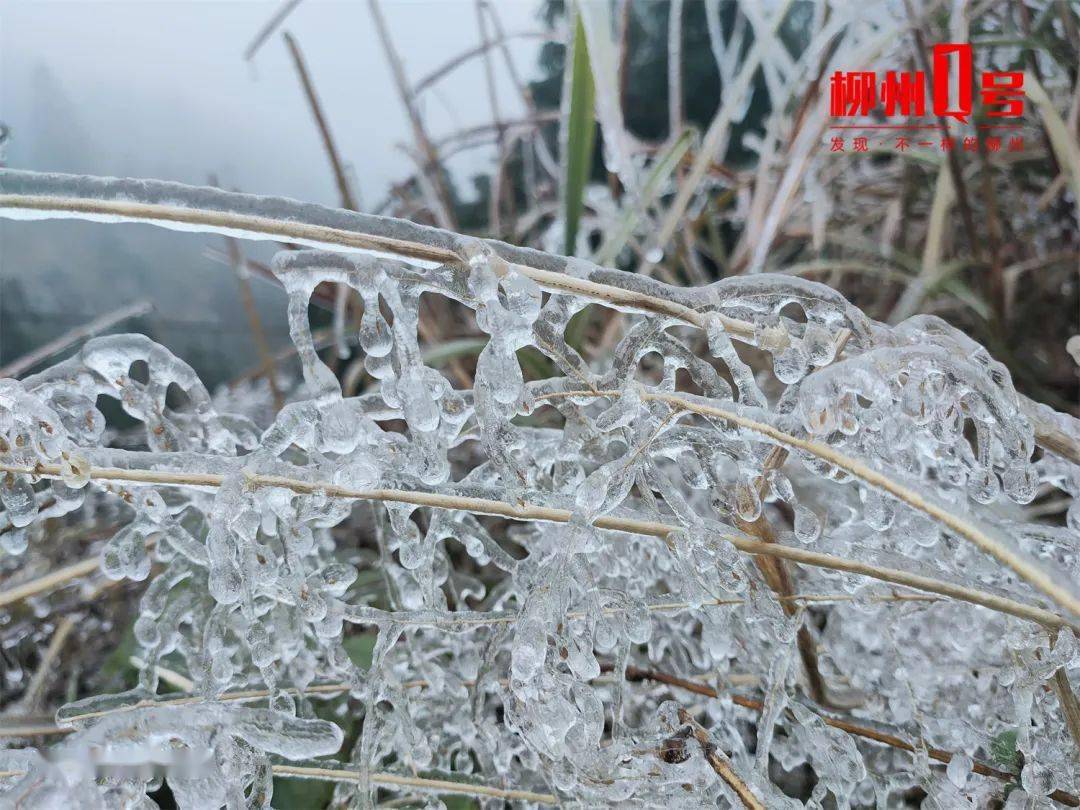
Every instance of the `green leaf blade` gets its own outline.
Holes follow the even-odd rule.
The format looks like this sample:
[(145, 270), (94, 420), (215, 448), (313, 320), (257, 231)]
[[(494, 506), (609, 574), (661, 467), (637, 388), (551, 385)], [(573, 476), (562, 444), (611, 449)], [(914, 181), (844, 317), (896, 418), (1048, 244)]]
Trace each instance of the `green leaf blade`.
[(574, 255), (584, 204), (585, 189), (591, 173), (595, 138), (595, 86), (590, 63), (584, 24), (579, 14), (576, 20), (570, 65), (571, 73), (569, 84), (570, 96), (565, 138), (563, 207), (565, 229), (564, 236), (564, 251), (566, 255)]

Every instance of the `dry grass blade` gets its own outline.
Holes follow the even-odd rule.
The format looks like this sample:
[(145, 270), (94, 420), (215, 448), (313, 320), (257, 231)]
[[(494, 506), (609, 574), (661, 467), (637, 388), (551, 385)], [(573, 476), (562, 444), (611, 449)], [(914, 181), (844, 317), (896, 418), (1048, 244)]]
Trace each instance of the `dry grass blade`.
[(100, 555), (94, 556), (55, 570), (45, 575), (16, 586), (0, 590), (0, 609), (38, 595), (53, 592), (58, 588), (74, 580), (90, 576), (98, 571), (100, 564)]
[[(432, 794), (444, 794), (527, 802), (545, 805), (556, 805), (560, 803), (556, 795), (514, 789), (500, 788), (472, 783), (375, 772), (369, 775), (370, 782), (381, 787), (392, 789), (417, 791)], [(340, 782), (360, 782), (359, 772), (350, 770), (285, 765), (273, 765), (274, 776)]]
[(709, 764), (721, 779), (733, 790), (745, 807), (751, 810), (765, 810), (765, 806), (755, 795), (743, 779), (739, 776), (729, 758), (720, 751), (705, 728), (700, 725), (686, 710), (679, 708), (679, 720), (690, 727), (693, 735)]
[(46, 343), (29, 353), (0, 368), (0, 377), (17, 377), (52, 356), (81, 341), (107, 330), (123, 321), (145, 315), (154, 309), (149, 301), (139, 301), (105, 314)]
[(351, 210), (358, 211), (359, 207), (346, 174), (344, 166), (305, 61), (304, 57), (295, 38), (287, 30), (282, 36), (287, 46), (300, 79), (309, 107), (314, 118), (330, 163), (337, 186), (342, 207)]
[[(729, 409), (694, 401), (672, 394), (644, 392), (641, 399), (662, 402), (678, 409), (726, 420), (772, 440), (789, 449), (800, 450), (828, 462), (870, 486), (886, 493), (928, 516), (959, 536), (964, 538), (1014, 571), (1017, 575), (1075, 616), (1080, 616), (1080, 598), (1019, 552), (1012, 549), (996, 531), (972, 518), (955, 512), (857, 459), (844, 455), (830, 446), (794, 436), (766, 423), (747, 417)], [(619, 391), (563, 391), (558, 396), (619, 397)]]
[(250, 61), (257, 52), (273, 33), (296, 8), (302, 0), (285, 0), (276, 12), (258, 32), (244, 53), (244, 59)]
[(408, 117), (417, 147), (422, 157), (421, 175), (427, 180), (434, 192), (434, 214), (442, 226), (452, 229), (456, 228), (453, 200), (443, 175), (442, 166), (438, 153), (426, 131), (421, 115), (415, 101), (415, 92), (410, 88), (401, 59), (394, 45), (380, 5), (379, 0), (369, 0), (369, 6), (378, 36), (390, 67), (394, 82)]
[[(0, 169), (0, 214), (41, 217), (79, 217), (150, 223), (183, 230), (204, 229), (245, 238), (293, 242), (329, 250), (359, 250), (411, 260), (458, 266), (464, 261), (454, 249), (459, 237), (449, 232), (376, 216), (354, 213), (349, 216), (348, 227), (334, 227), (305, 221), (314, 211), (332, 213), (328, 210), (283, 199), (272, 200), (284, 216), (273, 218), (217, 209), (193, 208), (179, 205), (71, 195), (57, 192), (70, 177), (63, 175), (37, 175)], [(535, 280), (544, 290), (574, 294), (599, 303), (636, 311), (669, 316), (699, 327), (705, 325), (702, 313), (685, 305), (632, 289), (576, 278), (565, 273), (568, 259), (492, 241), (484, 242), (509, 263), (510, 268)], [(1067, 432), (1057, 422), (1070, 419), (1022, 396), (1018, 399), (1026, 417), (1032, 422), (1039, 446), (1080, 465), (1080, 423), (1073, 419)], [(726, 330), (736, 337), (749, 338), (754, 335), (754, 325), (731, 318), (721, 318)], [(160, 182), (146, 184), (164, 199), (187, 187)], [(4, 181), (14, 179), (19, 187), (29, 181), (36, 193), (11, 193)], [(224, 199), (235, 200), (238, 205), (258, 200), (250, 195), (220, 192)]]
[[(856, 736), (913, 753), (921, 749), (893, 731), (887, 731), (862, 723), (818, 712), (822, 720), (826, 725)], [(721, 693), (706, 684), (657, 671), (630, 666), (626, 669), (625, 676), (628, 681), (653, 681), (711, 698), (721, 698)], [(971, 768), (972, 773), (990, 777), (1006, 783), (1017, 781), (1017, 774), (1004, 771), (975, 760)], [(734, 704), (760, 713), (765, 706), (762, 701), (740, 695), (726, 695)], [(1080, 799), (1066, 791), (1058, 790), (1049, 796), (1054, 800), (1071, 807), (1080, 807)], [(953, 753), (934, 747), (925, 747), (928, 756), (938, 762), (947, 764), (953, 760)]]
[[(1068, 626), (1080, 629), (1080, 623), (1043, 609), (983, 591), (897, 570), (803, 549), (756, 541), (741, 536), (721, 535), (725, 540), (746, 553), (780, 557), (810, 566), (852, 573), (964, 601), (1041, 624), (1049, 628)], [(250, 487), (279, 487), (303, 494), (319, 493), (330, 497), (398, 503), (500, 516), (515, 520), (569, 523), (574, 515), (569, 510), (439, 493), (385, 489), (379, 490), (356, 490), (336, 485), (277, 476), (248, 475), (245, 483)], [(119, 481), (214, 488), (222, 485), (224, 476), (218, 474), (101, 468), (90, 468), (89, 475), (92, 480)], [(600, 529), (664, 538), (675, 532), (682, 531), (682, 527), (654, 521), (604, 515), (594, 520), (593, 525)], [(58, 465), (37, 465), (34, 469), (0, 464), (0, 471), (54, 478), (62, 474)], [(23, 598), (24, 587), (15, 589), (15, 594), (0, 592), (0, 606)], [(41, 587), (39, 579), (33, 587)]]
[(924, 298), (932, 286), (941, 278), (944, 249), (943, 244), (948, 232), (948, 217), (953, 202), (956, 198), (951, 172), (942, 167), (938, 173), (929, 219), (929, 225), (922, 260), (922, 267), (919, 277), (913, 281), (908, 282), (890, 317), (890, 323), (896, 324), (917, 312)]
[[(392, 790), (404, 790), (436, 795), (456, 795), (480, 798), (501, 799), (507, 801), (522, 801), (545, 805), (559, 805), (556, 795), (520, 790), (500, 788), (472, 783), (393, 774), (384, 772), (369, 773), (369, 779), (372, 784)], [(360, 772), (341, 769), (276, 764), (272, 766), (273, 775), (277, 777), (340, 782), (360, 782)], [(16, 778), (24, 775), (25, 771), (5, 770), (0, 772), (0, 778)]]

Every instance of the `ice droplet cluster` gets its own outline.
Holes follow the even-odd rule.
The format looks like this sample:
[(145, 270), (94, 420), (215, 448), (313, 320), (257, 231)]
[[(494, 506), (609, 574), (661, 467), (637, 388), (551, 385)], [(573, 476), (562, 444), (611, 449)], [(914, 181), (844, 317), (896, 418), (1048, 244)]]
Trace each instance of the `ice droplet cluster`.
[[(1080, 661), (1071, 615), (1056, 630), (963, 601), (895, 598), (916, 592), (853, 573), (746, 554), (728, 539), (737, 536), (904, 571), (1060, 612), (1039, 590), (930, 514), (814, 449), (823, 446), (993, 531), (1073, 594), (1080, 575), (1080, 466), (1035, 448), (1032, 423), (1005, 370), (982, 348), (938, 319), (920, 315), (891, 328), (870, 321), (829, 287), (791, 277), (757, 274), (689, 291), (571, 261), (565, 277), (679, 303), (700, 322), (620, 304), (626, 328), (610, 352), (590, 363), (565, 340), (568, 322), (589, 300), (539, 283), (484, 242), (454, 237), (455, 263), (411, 262), (354, 252), (286, 251), (273, 267), (288, 295), (288, 325), (303, 367), (303, 385), (264, 430), (243, 415), (222, 412), (188, 365), (145, 337), (126, 335), (91, 339), (75, 356), (25, 380), (0, 379), (0, 451), (4, 570), (43, 538), (45, 519), (96, 509), (115, 509), (121, 527), (100, 548), (104, 575), (145, 582), (134, 632), (144, 664), (136, 690), (68, 703), (56, 718), (70, 733), (48, 751), (0, 750), (0, 805), (149, 808), (145, 793), (165, 776), (180, 808), (267, 807), (275, 764), (314, 759), (354, 775), (335, 789), (347, 806), (370, 807), (385, 788), (377, 773), (431, 776), (548, 795), (565, 806), (741, 806), (678, 712), (689, 710), (747, 788), (770, 809), (805, 806), (782, 790), (775, 772), (807, 766), (815, 776), (806, 807), (893, 807), (915, 786), (937, 807), (987, 806), (1005, 785), (970, 772), (971, 761), (991, 761), (996, 739), (1014, 729), (1022, 765), (1007, 807), (1048, 807), (1053, 791), (1080, 792), (1075, 754), (1052, 681), (1059, 673), (1076, 685)], [(370, 384), (350, 397), (316, 352), (308, 317), (309, 296), (324, 282), (348, 285), (364, 304), (352, 325)], [(417, 323), (425, 298), (448, 299), (488, 336), (468, 391), (425, 363)], [(825, 722), (838, 711), (866, 726), (885, 724), (917, 746), (914, 753), (856, 737)], [(109, 399), (142, 426), (138, 442), (112, 447), (101, 409)], [(1049, 495), (1073, 501), (1061, 525), (1033, 519), (1024, 506)], [(193, 694), (182, 699), (158, 689), (162, 665), (191, 680)], [(360, 632), (376, 634), (369, 665), (356, 664), (345, 643)], [(551, 376), (523, 372), (521, 349), (542, 354)], [(382, 582), (382, 602), (366, 599), (361, 572)], [(343, 697), (362, 725), (348, 739)], [(947, 769), (926, 753), (933, 747), (955, 755)], [(671, 685), (691, 678), (716, 698)]]

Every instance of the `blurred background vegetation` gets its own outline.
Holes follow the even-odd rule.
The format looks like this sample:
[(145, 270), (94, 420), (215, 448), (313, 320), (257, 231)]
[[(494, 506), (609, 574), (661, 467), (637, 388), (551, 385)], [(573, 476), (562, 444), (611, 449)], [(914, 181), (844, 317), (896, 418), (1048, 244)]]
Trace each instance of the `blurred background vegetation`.
[[(846, 68), (920, 68), (917, 42), (972, 41), (977, 69), (1025, 70), (1040, 81), (1075, 150), (1077, 127), (1078, 4), (1066, 0), (965, 3), (872, 3), (826, 42), (817, 41), (843, 7), (817, 2), (591, 2), (571, 7), (561, 0), (497, 4), (460, 0), (446, 2), (298, 3), (47, 4), (46, 11), (7, 1), (2, 8), (7, 164), (19, 168), (142, 175), (311, 199), (585, 256), (686, 286), (760, 270), (794, 273), (830, 283), (874, 318), (892, 320), (919, 312), (938, 314), (973, 335), (1009, 367), (1020, 390), (1055, 407), (1077, 412), (1077, 366), (1065, 345), (1079, 330), (1077, 210), (1069, 156), (1058, 155), (1041, 111), (1028, 96), (1022, 153), (957, 153), (961, 188), (951, 188), (949, 158), (938, 149), (874, 150), (869, 155), (828, 154), (827, 81), (858, 25), (871, 26), (889, 40), (866, 61)], [(82, 223), (55, 222), (17, 228), (3, 224), (0, 260), (0, 365), (9, 366), (46, 342), (106, 315), (94, 328), (140, 330), (171, 346), (213, 385), (237, 380), (288, 346), (280, 293), (261, 271), (274, 245), (229, 246), (136, 226), (99, 230)], [(465, 370), (477, 346), (465, 322), (429, 329), (429, 341), (453, 343), (464, 356), (446, 360)], [(578, 322), (578, 343), (600, 344), (618, 316), (590, 313)], [(116, 52), (89, 61), (81, 45), (109, 26), (119, 33)], [(165, 19), (178, 28), (166, 49), (152, 35)], [(248, 295), (264, 336), (256, 336), (242, 306)], [(138, 317), (109, 322), (118, 305), (135, 305)], [(720, 113), (728, 115), (720, 138), (705, 143)], [(591, 93), (575, 106), (563, 96), (575, 90)], [(226, 271), (239, 262), (251, 281)], [(129, 69), (150, 59), (144, 78)], [(576, 36), (583, 45), (567, 69)], [(978, 107), (972, 129), (988, 120)]]

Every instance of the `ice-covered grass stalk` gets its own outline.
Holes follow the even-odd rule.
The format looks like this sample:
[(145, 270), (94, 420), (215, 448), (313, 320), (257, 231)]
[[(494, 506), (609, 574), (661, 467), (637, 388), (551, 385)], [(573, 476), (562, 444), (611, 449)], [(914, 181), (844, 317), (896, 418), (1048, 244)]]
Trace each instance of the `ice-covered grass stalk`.
[[(165, 762), (169, 786), (181, 807), (265, 805), (275, 776), (335, 779), (339, 796), (369, 807), (381, 790), (472, 795), (528, 804), (792, 806), (766, 768), (770, 756), (789, 771), (808, 762), (818, 780), (813, 797), (851, 807), (918, 785), (944, 807), (992, 799), (1010, 774), (1030, 798), (1076, 796), (1075, 751), (1061, 707), (1077, 669), (1080, 436), (1075, 421), (1023, 399), (987, 351), (938, 319), (918, 315), (892, 327), (874, 322), (828, 287), (786, 276), (735, 277), (690, 291), (576, 260), (369, 215), (168, 183), (0, 172), (0, 214), (17, 219), (73, 217), (292, 242), (318, 249), (280, 253), (272, 268), (289, 296), (288, 321), (305, 380), (267, 428), (222, 410), (188, 365), (143, 336), (94, 338), (74, 356), (24, 380), (0, 379), (0, 497), (6, 510), (0, 540), (8, 555), (29, 554), (46, 539), (46, 520), (111, 509), (121, 526), (100, 552), (106, 576), (147, 582), (134, 630), (142, 664), (140, 686), (127, 693), (89, 696), (61, 707), (56, 722), (69, 732), (47, 757), (25, 749), (0, 754), (0, 795), (121, 805), (146, 791), (147, 779), (115, 769), (130, 759)], [(370, 386), (353, 397), (318, 356), (308, 321), (308, 301), (321, 282), (347, 286), (363, 304), (354, 331)], [(488, 336), (467, 391), (425, 363), (417, 316), (421, 296), (438, 296)], [(589, 302), (623, 311), (626, 327), (606, 357), (589, 364), (566, 340), (567, 323)], [(0, 587), (0, 604), (12, 615), (98, 567), (86, 561)], [(810, 677), (792, 653), (809, 632), (822, 678), (855, 716), (835, 718), (797, 696)], [(108, 447), (98, 399), (112, 398), (141, 425), (139, 439)], [(1033, 522), (1023, 506), (1051, 494), (1072, 499), (1065, 526)], [(789, 561), (794, 591), (779, 594), (750, 561), (757, 555)], [(996, 738), (1015, 728), (1023, 772), (989, 767)], [(315, 718), (317, 702), (345, 692), (363, 724)], [(762, 697), (725, 701), (724, 679), (751, 672), (760, 680)], [(547, 357), (552, 376), (526, 381), (516, 353), (529, 346)], [(357, 663), (345, 646), (357, 627), (376, 629), (370, 662)], [(194, 684), (183, 698), (157, 694), (161, 666)], [(376, 571), (385, 588), (373, 604), (356, 584), (359, 567)], [(706, 675), (701, 707), (664, 700)], [(766, 516), (776, 538), (768, 543), (739, 531)], [(113, 776), (97, 782), (87, 751)], [(286, 764), (335, 754), (345, 762)]]

